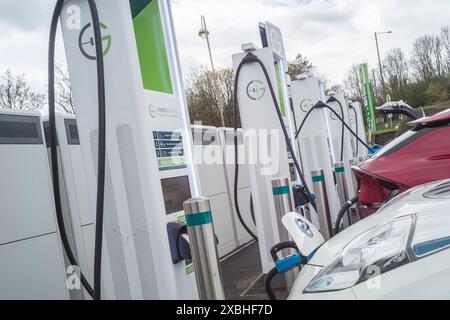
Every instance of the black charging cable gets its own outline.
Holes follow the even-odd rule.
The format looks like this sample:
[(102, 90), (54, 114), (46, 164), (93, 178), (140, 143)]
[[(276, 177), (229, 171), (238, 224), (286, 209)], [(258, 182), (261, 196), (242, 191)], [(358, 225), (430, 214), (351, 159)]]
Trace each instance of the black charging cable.
[[(355, 107), (354, 106), (350, 104), (350, 106), (349, 108), (354, 112), (355, 116), (356, 135), (359, 136), (359, 125), (358, 112), (357, 112)], [(359, 152), (359, 143), (356, 139), (356, 156), (358, 156)]]
[[(97, 189), (96, 225), (95, 240), (94, 275), (94, 289), (89, 283), (81, 271), (81, 283), (91, 297), (97, 300), (101, 300), (101, 269), (103, 226), (104, 200), (105, 171), (106, 149), (106, 102), (105, 87), (103, 54), (100, 25), (97, 8), (94, 0), (87, 0), (89, 5), (92, 18), (97, 59), (98, 112), (99, 118), (98, 170)], [(51, 159), (53, 190), (55, 201), (55, 207), (58, 226), (63, 246), (70, 263), (79, 266), (70, 245), (64, 223), (60, 189), (56, 131), (55, 81), (55, 46), (58, 21), (64, 5), (65, 0), (58, 0), (55, 6), (51, 22), (49, 41), (48, 64), (48, 93), (49, 115), (49, 127), (51, 150)]]
[(366, 143), (353, 131), (336, 111), (332, 108), (326, 104), (321, 101), (319, 101), (314, 107), (310, 109), (300, 125), (300, 127), (295, 136), (295, 139), (297, 139), (312, 112), (317, 109), (321, 109), (326, 108), (332, 111), (332, 112), (344, 125), (347, 130), (365, 147), (370, 151), (373, 152), (375, 151)]
[[(341, 142), (341, 148), (340, 161), (343, 162), (344, 160), (344, 144), (345, 132), (345, 128), (344, 123), (342, 123)], [(344, 110), (341, 102), (336, 97), (332, 96), (328, 99), (327, 104), (331, 102), (335, 102), (339, 105), (342, 117), (344, 117)]]
[(337, 235), (340, 231), (340, 227), (342, 220), (344, 216), (349, 210), (359, 199), (359, 194), (352, 199), (346, 202), (344, 206), (341, 209), (338, 215), (335, 226), (335, 235)]

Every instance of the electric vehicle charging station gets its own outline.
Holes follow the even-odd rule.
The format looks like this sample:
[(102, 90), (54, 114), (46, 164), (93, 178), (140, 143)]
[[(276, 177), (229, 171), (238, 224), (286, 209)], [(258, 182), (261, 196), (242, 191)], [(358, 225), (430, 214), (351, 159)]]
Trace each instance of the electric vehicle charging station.
[[(291, 95), (289, 87), (290, 87), (290, 76), (287, 74), (288, 66), (285, 50), (283, 36), (280, 28), (269, 22), (261, 23), (260, 21), (259, 28), (262, 46), (264, 48), (271, 48), (274, 54), (274, 63), (276, 78), (276, 87), (279, 99), (279, 103), (284, 122), (293, 144), (297, 157), (299, 152), (299, 146), (294, 143), (295, 127), (295, 116), (290, 107), (290, 101)], [(299, 178), (296, 171), (295, 166), (291, 152), (286, 143), (286, 150), (288, 154), (288, 160), (291, 180), (300, 183)]]
[[(326, 110), (328, 117), (328, 121), (333, 150), (332, 154), (333, 160), (333, 165), (340, 161), (344, 161), (346, 178), (348, 186), (350, 199), (351, 198), (355, 197), (355, 189), (353, 184), (353, 180), (351, 166), (352, 160), (354, 159), (351, 144), (349, 137), (353, 137), (348, 130), (344, 127), (344, 139), (341, 141), (343, 124), (342, 123), (331, 110)], [(342, 106), (343, 115), (340, 106), (338, 102), (329, 101), (327, 104), (350, 126), (349, 106), (346, 98), (344, 95), (333, 92), (329, 92), (329, 98), (333, 97), (339, 101)], [(341, 151), (343, 152), (343, 159), (340, 159)], [(348, 199), (344, 199), (343, 202), (350, 200)]]
[[(228, 193), (231, 199), (233, 216), (235, 227), (237, 242), (237, 246), (242, 246), (252, 241), (252, 237), (249, 234), (243, 227), (239, 221), (234, 204), (233, 193), (234, 193), (233, 186), (235, 171), (234, 129), (229, 128), (218, 128), (220, 142), (223, 152), (225, 169), (228, 188)], [(249, 150), (249, 148), (242, 129), (238, 129), (238, 159), (240, 159), (239, 168), (239, 178), (237, 192), (238, 200), (243, 220), (253, 233), (256, 233), (256, 228), (252, 216), (251, 203), (252, 195), (250, 178), (249, 174), (250, 170), (248, 162), (244, 161)]]
[[(271, 96), (266, 78), (260, 65), (254, 62), (253, 64), (243, 64), (238, 81), (237, 95), (239, 103), (239, 109), (244, 135), (248, 139), (248, 134), (252, 129), (254, 134), (249, 143), (250, 155), (258, 155), (258, 147), (264, 146), (264, 150), (271, 150), (271, 155), (270, 163), (264, 164), (258, 156), (256, 163), (249, 164), (250, 176), (258, 238), (258, 243), (260, 251), (263, 272), (267, 273), (272, 269), (273, 261), (270, 255), (270, 251), (273, 246), (281, 241), (278, 232), (278, 225), (282, 221), (276, 221), (273, 193), (271, 182), (273, 177), (290, 177), (288, 157), (285, 147), (286, 142), (274, 103)], [(277, 84), (277, 74), (274, 61), (276, 57), (271, 48), (255, 49), (254, 45), (244, 45), (243, 49), (247, 49), (266, 66), (271, 83)], [(233, 64), (236, 71), (248, 52), (233, 55)], [(277, 99), (279, 102), (281, 97), (278, 93)]]
[[(352, 129), (363, 141), (363, 142), (367, 144), (367, 140), (362, 109), (360, 102), (349, 102), (350, 125)], [(354, 137), (350, 135), (350, 136), (354, 158), (357, 159), (361, 157), (368, 157), (368, 152), (366, 147)]]
[[(334, 153), (333, 141), (329, 127), (330, 118), (328, 109), (316, 109), (311, 113), (298, 137), (298, 141), (300, 146), (300, 153), (302, 156), (302, 163), (306, 180), (309, 185), (310, 189), (313, 189), (313, 178), (311, 174), (312, 171), (320, 168), (324, 170), (324, 175), (330, 208), (333, 220), (336, 220), (340, 207), (335, 186), (333, 170)], [(309, 111), (320, 101), (324, 101), (325, 97), (323, 85), (322, 81), (315, 77), (298, 76), (296, 80), (292, 81), (291, 88), (294, 110), (298, 123), (302, 123)], [(319, 224), (317, 214), (311, 214), (312, 222), (318, 228)], [(341, 126), (338, 132), (338, 137), (341, 137)]]
[(220, 258), (225, 256), (235, 250), (238, 246), (236, 237), (235, 224), (233, 216), (232, 204), (229, 191), (230, 190), (226, 176), (225, 168), (222, 163), (223, 159), (223, 150), (220, 141), (218, 129), (214, 127), (200, 126), (192, 126), (192, 130), (194, 145), (194, 158), (201, 161), (197, 166), (201, 188), (204, 192), (204, 196), (208, 197), (210, 200), (213, 217), (215, 224), (215, 229), (218, 240), (218, 249)]
[(0, 168), (0, 201), (2, 208), (0, 212), (0, 270), (0, 299), (48, 299), (65, 300), (69, 298), (66, 282), (66, 276), (63, 253), (59, 237), (50, 178), (50, 171), (46, 151), (42, 126), (39, 114), (30, 112), (0, 111), (0, 151), (2, 160)]
[[(57, 146), (59, 158), (60, 186), (63, 202), (64, 222), (69, 235), (69, 241), (79, 264), (87, 279), (92, 283), (94, 270), (94, 235), (95, 237), (93, 210), (91, 207), (91, 196), (88, 191), (88, 183), (85, 171), (79, 137), (76, 119), (75, 115), (63, 114), (56, 114), (56, 124)], [(50, 152), (49, 123), (47, 117), (42, 118), (48, 155)], [(71, 289), (70, 293), (73, 298), (78, 299), (83, 298), (75, 291)], [(83, 291), (83, 297), (88, 298), (87, 293)], [(71, 265), (66, 259), (66, 266)]]
[[(198, 299), (194, 273), (189, 261), (178, 261), (175, 265), (170, 254), (175, 248), (169, 243), (177, 240), (180, 234), (171, 232), (170, 225), (184, 218), (183, 202), (192, 197), (201, 195), (198, 177), (193, 160), (188, 111), (185, 104), (180, 67), (169, 2), (165, 0), (143, 1), (96, 0), (101, 23), (104, 56), (107, 105), (106, 146), (107, 150), (102, 277), (103, 299)], [(96, 194), (98, 116), (95, 112), (97, 104), (97, 87), (95, 71), (95, 49), (88, 5), (86, 1), (69, 0), (64, 5), (61, 22), (77, 117), (79, 133), (90, 194)], [(76, 28), (72, 14), (74, 8), (80, 10), (81, 28)]]

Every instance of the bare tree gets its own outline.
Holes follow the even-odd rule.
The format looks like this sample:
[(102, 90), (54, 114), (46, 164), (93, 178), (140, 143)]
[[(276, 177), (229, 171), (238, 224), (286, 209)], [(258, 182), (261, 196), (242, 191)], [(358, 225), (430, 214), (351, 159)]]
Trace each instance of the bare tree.
[(385, 79), (387, 79), (388, 92), (390, 93), (394, 100), (402, 99), (402, 89), (406, 87), (408, 83), (409, 79), (409, 69), (408, 62), (405, 55), (401, 49), (395, 48), (390, 51), (384, 60), (384, 67)]
[(186, 95), (190, 116), (192, 121), (200, 121), (205, 125), (218, 126), (222, 126), (220, 114), (220, 108), (224, 110), (224, 118), (226, 126), (231, 126), (231, 122), (233, 103), (233, 93), (234, 77), (232, 69), (222, 69), (215, 72), (208, 71), (206, 68), (199, 68), (193, 70), (188, 76), (186, 80)]
[(347, 74), (347, 78), (344, 81), (344, 88), (346, 93), (353, 101), (357, 101), (361, 103), (363, 103), (364, 96), (363, 87), (361, 80), (359, 68), (359, 64), (353, 64), (351, 68), (349, 70)]
[(69, 75), (67, 71), (61, 65), (57, 65), (55, 71), (56, 75), (55, 79), (56, 91), (56, 97), (55, 97), (57, 108), (61, 111), (71, 114), (75, 113), (73, 97), (72, 92), (72, 88)]
[(35, 111), (41, 109), (44, 105), (45, 99), (45, 95), (39, 93), (33, 92), (31, 88), (26, 81), (24, 75), (13, 75), (11, 71), (7, 70), (0, 76), (0, 108), (4, 109), (25, 110)]
[(441, 38), (443, 54), (443, 63), (445, 68), (445, 72), (446, 74), (450, 74), (450, 29), (447, 25), (447, 27), (443, 27), (441, 30), (440, 38)]
[(415, 72), (415, 75), (418, 81), (429, 81), (441, 76), (443, 71), (442, 50), (442, 43), (440, 37), (429, 35), (428, 35), (417, 38), (413, 45), (413, 49), (410, 62), (411, 66)]
[(291, 79), (293, 79), (298, 75), (302, 74), (306, 74), (308, 76), (312, 76), (314, 72), (314, 67), (312, 63), (307, 59), (309, 58), (304, 57), (300, 54), (297, 54), (296, 58), (292, 61), (288, 61), (288, 73), (291, 77)]

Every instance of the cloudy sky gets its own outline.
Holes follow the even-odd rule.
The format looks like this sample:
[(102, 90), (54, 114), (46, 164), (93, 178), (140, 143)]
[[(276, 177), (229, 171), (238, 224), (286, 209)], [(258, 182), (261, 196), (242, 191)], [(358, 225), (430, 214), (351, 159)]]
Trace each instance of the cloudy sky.
[[(323, 74), (333, 83), (340, 83), (353, 62), (367, 61), (373, 66), (377, 61), (373, 32), (378, 31), (392, 30), (393, 34), (380, 37), (381, 54), (397, 46), (409, 53), (412, 41), (420, 35), (438, 32), (441, 26), (450, 25), (450, 0), (258, 0), (171, 0), (181, 60), (185, 74), (194, 67), (209, 64), (206, 43), (196, 35), (200, 27), (200, 14), (205, 15), (211, 35), (211, 42), (214, 58), (217, 65), (223, 67), (231, 67), (231, 55), (239, 51), (241, 43), (250, 42), (260, 45), (258, 29), (258, 22), (270, 21), (282, 29), (288, 58), (293, 58), (299, 52), (308, 57), (318, 69), (319, 74)], [(15, 73), (24, 73), (35, 90), (44, 91), (46, 87), (47, 45), (49, 22), (55, 0), (0, 0), (0, 71), (9, 69)], [(58, 61), (64, 65), (64, 50), (59, 39), (58, 54)]]

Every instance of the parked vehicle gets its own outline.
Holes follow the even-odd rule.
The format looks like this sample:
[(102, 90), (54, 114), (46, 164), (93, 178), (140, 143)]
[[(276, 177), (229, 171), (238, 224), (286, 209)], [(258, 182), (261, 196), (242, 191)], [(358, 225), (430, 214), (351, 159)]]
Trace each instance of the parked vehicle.
[(433, 116), (417, 120), (411, 123), (412, 129), (388, 144), (369, 160), (360, 166), (352, 168), (359, 182), (359, 195), (358, 206), (360, 217), (364, 218), (374, 213), (384, 204), (395, 196), (404, 192), (413, 187), (435, 181), (450, 178), (450, 109)]
[[(405, 299), (450, 299), (450, 237), (450, 213), (450, 179), (413, 188), (392, 200), (375, 214), (346, 229), (330, 240), (320, 245), (314, 255), (302, 269), (297, 278), (289, 297), (292, 300), (307, 300), (340, 299), (349, 300), (390, 299), (394, 300)], [(293, 239), (298, 239), (304, 229), (292, 227), (290, 232)], [(305, 241), (297, 244), (300, 252), (312, 248), (303, 248)], [(312, 235), (318, 232), (312, 227), (307, 231)]]

